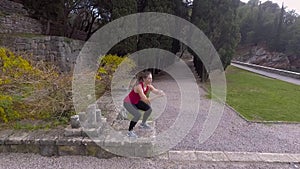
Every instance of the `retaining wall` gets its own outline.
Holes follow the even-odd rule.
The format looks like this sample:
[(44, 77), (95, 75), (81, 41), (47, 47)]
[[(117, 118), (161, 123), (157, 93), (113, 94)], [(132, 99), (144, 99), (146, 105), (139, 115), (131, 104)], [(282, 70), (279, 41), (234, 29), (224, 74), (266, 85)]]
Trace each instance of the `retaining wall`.
[(10, 49), (11, 51), (19, 53), (25, 53), (33, 56), (35, 60), (41, 60), (50, 61), (56, 64), (60, 69), (63, 72), (71, 71), (76, 61), (78, 55), (80, 51), (84, 44), (84, 41), (69, 39), (64, 37), (50, 36), (42, 36), (30, 35), (34, 37), (24, 37), (9, 35), (0, 35), (0, 46), (4, 46)]
[(272, 73), (278, 74), (283, 76), (292, 77), (290, 78), (300, 79), (300, 73), (288, 71), (286, 70), (279, 69), (268, 67), (258, 65), (247, 63), (236, 61), (232, 61), (232, 63), (233, 63), (249, 67), (259, 70), (261, 70)]

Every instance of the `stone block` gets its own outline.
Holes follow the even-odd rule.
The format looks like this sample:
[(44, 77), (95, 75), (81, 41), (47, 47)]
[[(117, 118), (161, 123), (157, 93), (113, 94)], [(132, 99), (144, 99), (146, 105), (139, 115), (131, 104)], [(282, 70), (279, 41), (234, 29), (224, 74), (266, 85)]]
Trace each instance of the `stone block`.
[(39, 142), (41, 143), (39, 144), (46, 145), (54, 145), (56, 144), (56, 140), (59, 138), (63, 137), (64, 130), (60, 129), (52, 129), (54, 130), (47, 131), (44, 133), (43, 133), (41, 137), (42, 137)]
[(105, 136), (101, 136), (97, 137), (93, 137), (93, 138), (86, 137), (82, 140), (82, 144), (86, 146), (88, 145), (92, 145), (103, 146), (104, 144)]
[(138, 157), (150, 157), (154, 156), (154, 144), (151, 140), (147, 139), (144, 139), (140, 138), (139, 140), (138, 138), (136, 143), (132, 143), (131, 146), (135, 151), (135, 156)]
[[(115, 147), (117, 146), (110, 147), (104, 146), (106, 147), (102, 147), (102, 149), (100, 153), (102, 159), (103, 158), (108, 158), (118, 156), (129, 157), (136, 157), (135, 154), (135, 149), (131, 147), (125, 147), (119, 146)], [(107, 156), (108, 154), (108, 157)]]
[(258, 155), (260, 159), (262, 159), (263, 162), (294, 162), (295, 160), (294, 161), (293, 157), (289, 156), (289, 154), (272, 153), (259, 153)]
[(120, 156), (134, 157), (135, 155), (135, 149), (131, 147), (131, 143), (137, 141), (129, 139), (124, 133), (121, 132), (111, 131), (107, 134), (103, 136), (105, 136), (104, 145), (102, 146), (103, 150), (103, 152), (109, 152), (115, 156), (117, 155)]
[(182, 161), (180, 160), (185, 161), (193, 161), (197, 160), (197, 155), (196, 157), (195, 151), (170, 151), (169, 154), (169, 159), (171, 160)]
[(42, 130), (36, 130), (38, 131), (33, 132), (35, 133), (29, 134), (27, 138), (33, 141), (30, 141), (31, 143), (39, 145), (41, 144), (41, 140), (43, 140), (45, 136), (45, 133), (48, 133)]
[(50, 136), (46, 134), (45, 133), (44, 137), (39, 140), (39, 143), (42, 145), (55, 145), (58, 138), (58, 136)]
[(79, 117), (79, 121), (82, 123), (84, 123), (87, 119), (87, 117), (86, 112), (80, 112), (78, 113)]
[(30, 145), (26, 144), (21, 144), (17, 145), (9, 145), (10, 147), (10, 152), (15, 153), (39, 153), (39, 145), (29, 144)]
[(300, 154), (290, 154), (290, 156), (296, 161), (294, 162), (300, 163)]
[(35, 140), (35, 136), (37, 131), (32, 131), (27, 133), (29, 134), (28, 135), (22, 139), (22, 143), (27, 145), (32, 144), (36, 144)]
[(99, 151), (99, 149), (100, 149), (102, 148), (96, 145), (87, 145), (86, 148), (86, 155), (90, 156), (97, 157), (97, 155)]
[(101, 109), (96, 109), (96, 121), (97, 123), (101, 123), (102, 122), (102, 118)]
[(195, 153), (198, 160), (203, 161), (229, 161), (229, 160), (223, 152), (219, 151), (212, 151), (214, 152), (208, 151), (196, 151)]
[(72, 128), (79, 128), (80, 126), (79, 115), (74, 115), (70, 117), (70, 123)]
[(3, 130), (1, 131), (0, 132), (0, 145), (4, 144), (4, 143), (7, 139), (9, 136), (13, 134), (13, 130)]
[(168, 153), (165, 153), (158, 155), (154, 157), (154, 158), (162, 160), (169, 160), (169, 154)]
[(22, 131), (17, 131), (15, 132), (11, 135), (5, 140), (5, 144), (22, 144), (22, 141), (27, 137), (29, 133)]
[(260, 161), (262, 160), (258, 157), (257, 153), (251, 152), (224, 152), (226, 156), (227, 156), (230, 161), (239, 162), (251, 162)]
[(93, 104), (89, 105), (86, 111), (87, 113), (87, 127), (89, 128), (93, 128), (97, 126), (97, 122), (96, 119), (97, 121), (96, 112), (97, 106), (96, 104)]
[(79, 137), (83, 136), (82, 129), (83, 128), (72, 128), (71, 126), (67, 126), (65, 129), (64, 134), (64, 136), (69, 137)]
[(100, 146), (95, 144), (91, 145), (93, 144), (90, 144), (86, 146), (86, 155), (91, 156), (92, 156), (100, 158), (111, 158), (116, 156), (116, 155), (104, 149)]
[(63, 145), (59, 146), (58, 147), (58, 153), (60, 156), (69, 155), (86, 155), (86, 153), (85, 146), (81, 145), (81, 146)]
[(64, 137), (62, 138), (58, 138), (56, 142), (56, 145), (66, 145), (70, 146), (72, 145), (77, 146), (81, 146), (82, 144), (83, 137), (78, 137), (68, 138)]
[(97, 156), (95, 157), (107, 159), (110, 158), (117, 157), (119, 156), (102, 148), (98, 150), (100, 151), (97, 152)]
[(6, 145), (0, 145), (0, 153), (6, 153), (10, 152), (10, 146)]
[(82, 133), (83, 136), (86, 137), (98, 137), (100, 135), (99, 130), (100, 129), (94, 128), (83, 128)]
[(53, 156), (57, 156), (58, 154), (58, 146), (54, 145), (40, 145), (40, 154), (43, 156), (49, 156), (47, 157)]
[(118, 132), (115, 131), (113, 134), (112, 132), (107, 135), (104, 142), (104, 146), (107, 147), (117, 147), (122, 146), (127, 147), (131, 147), (131, 144), (137, 142), (137, 139), (132, 139), (128, 138), (125, 134), (120, 131)]

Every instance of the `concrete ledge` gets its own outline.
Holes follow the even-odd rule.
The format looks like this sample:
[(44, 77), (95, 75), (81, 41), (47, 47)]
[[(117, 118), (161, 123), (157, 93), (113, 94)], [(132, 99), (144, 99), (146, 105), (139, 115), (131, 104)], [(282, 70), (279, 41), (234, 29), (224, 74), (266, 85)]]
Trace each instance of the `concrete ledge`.
[[(18, 153), (35, 153), (44, 156), (63, 156), (70, 155), (93, 156), (99, 158), (110, 158), (120, 156), (110, 152), (117, 152), (122, 155), (137, 156), (147, 157), (149, 155), (153, 153), (155, 144), (153, 142), (143, 138), (135, 140), (130, 140), (124, 134), (124, 137), (120, 138), (115, 135), (100, 135), (92, 140), (88, 137), (66, 137), (63, 130), (42, 131), (28, 132), (14, 131), (8, 130), (0, 132), (0, 153), (7, 153), (11, 152)], [(157, 158), (163, 160), (188, 161), (228, 162), (255, 162), (278, 163), (300, 163), (300, 154), (278, 153), (239, 152), (215, 151), (169, 151), (165, 153), (153, 158)], [(106, 145), (105, 149), (98, 145)]]
[(4, 130), (0, 132), (0, 153), (7, 153), (11, 152), (16, 153), (34, 153), (39, 154), (43, 156), (56, 156), (75, 155), (94, 156), (100, 158), (109, 158), (118, 156), (105, 150), (97, 145), (104, 143), (105, 137), (99, 137), (99, 140), (94, 141), (87, 137), (68, 137), (64, 136), (64, 130), (41, 131), (29, 132), (20, 131)]
[(247, 63), (236, 61), (232, 61), (232, 63), (249, 67), (259, 70), (261, 70), (272, 73), (278, 74), (283, 76), (292, 77), (290, 78), (300, 79), (300, 73), (296, 72), (289, 71), (281, 69), (279, 69), (268, 67), (258, 65)]
[(278, 153), (269, 153), (247, 152), (233, 152), (211, 151), (169, 151), (167, 155), (163, 154), (160, 159), (165, 159), (181, 161), (211, 161), (216, 162), (214, 161), (223, 162), (257, 162), (278, 163), (299, 163), (300, 161), (300, 154)]

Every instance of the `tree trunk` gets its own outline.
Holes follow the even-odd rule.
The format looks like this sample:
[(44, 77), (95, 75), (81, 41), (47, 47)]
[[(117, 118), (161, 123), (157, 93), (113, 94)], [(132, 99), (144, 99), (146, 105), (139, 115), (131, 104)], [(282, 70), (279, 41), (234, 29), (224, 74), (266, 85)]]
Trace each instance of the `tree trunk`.
[(50, 35), (50, 31), (51, 21), (49, 20), (47, 20), (47, 25), (45, 34), (48, 35)]

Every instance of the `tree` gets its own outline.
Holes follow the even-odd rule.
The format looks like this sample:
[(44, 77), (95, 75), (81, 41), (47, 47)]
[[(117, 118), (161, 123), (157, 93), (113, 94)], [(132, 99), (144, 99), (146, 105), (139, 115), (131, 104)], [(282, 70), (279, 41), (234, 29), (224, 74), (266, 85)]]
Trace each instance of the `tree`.
[[(239, 5), (239, 0), (221, 0), (223, 1), (215, 0), (194, 0), (193, 5), (193, 9), (192, 13), (191, 22), (201, 29), (205, 34), (211, 41), (215, 48), (218, 52), (223, 65), (224, 69), (229, 65), (233, 55), (236, 47), (240, 39), (239, 28), (236, 16), (237, 16), (237, 9)], [(206, 70), (202, 62), (198, 58), (195, 53), (191, 51), (194, 56), (194, 61), (196, 69), (202, 81), (205, 81), (208, 77)]]
[[(136, 1), (132, 0), (126, 1), (118, 1), (113, 1), (112, 16), (112, 20), (116, 19), (120, 17), (138, 12), (161, 12), (165, 13), (174, 14), (180, 17), (187, 17), (187, 11), (186, 4), (180, 0), (169, 0), (165, 1), (153, 0), (140, 0)], [(125, 55), (129, 53), (132, 53), (139, 50), (150, 48), (159, 48), (164, 49), (170, 51), (174, 53), (178, 52), (180, 48), (180, 44), (179, 41), (166, 36), (161, 35), (149, 34), (143, 34), (127, 38), (115, 46), (110, 52), (110, 53), (114, 54)], [(139, 23), (144, 22), (140, 21)], [(136, 28), (139, 29), (139, 26)]]
[[(112, 0), (112, 7), (111, 20), (114, 20), (127, 15), (136, 13), (138, 10), (138, 6), (136, 0)], [(122, 56), (126, 55), (130, 53), (135, 53), (133, 52), (137, 51), (137, 40), (138, 36), (132, 36), (120, 42), (112, 48), (109, 52), (109, 53), (113, 54), (117, 54), (118, 56)]]
[(281, 9), (277, 4), (270, 1), (260, 4), (253, 0), (247, 3), (240, 6), (238, 10), (239, 21), (241, 36), (241, 44), (252, 44), (250, 43), (259, 44), (267, 44), (270, 50), (280, 52), (297, 53), (298, 45), (297, 35), (298, 29), (298, 24), (297, 20), (299, 16), (294, 10), (290, 11), (286, 11), (283, 3)]
[[(42, 22), (46, 21), (47, 25), (46, 29), (45, 34), (54, 35), (64, 36), (74, 38), (72, 34), (76, 31), (81, 31), (86, 33), (86, 37), (82, 40), (87, 40), (92, 34), (105, 24), (110, 21), (111, 5), (110, 0), (55, 0), (51, 1), (43, 0), (29, 0), (24, 2), (24, 6), (30, 10), (31, 16), (36, 18), (42, 21)], [(51, 25), (53, 24), (58, 31), (51, 30)]]
[(24, 7), (28, 9), (29, 9), (31, 16), (42, 21), (46, 21), (47, 26), (46, 29), (45, 34), (50, 34), (50, 26), (51, 22), (57, 22), (62, 21), (62, 16), (64, 16), (64, 1), (62, 0), (55, 0), (51, 1), (45, 0), (26, 0), (28, 1), (24, 1)]
[(297, 17), (295, 21), (292, 25), (289, 25), (287, 32), (289, 33), (283, 36), (286, 37), (287, 37), (287, 48), (286, 46), (287, 51), (285, 51), (289, 54), (294, 55), (298, 55), (296, 56), (300, 57), (300, 17)]

